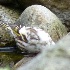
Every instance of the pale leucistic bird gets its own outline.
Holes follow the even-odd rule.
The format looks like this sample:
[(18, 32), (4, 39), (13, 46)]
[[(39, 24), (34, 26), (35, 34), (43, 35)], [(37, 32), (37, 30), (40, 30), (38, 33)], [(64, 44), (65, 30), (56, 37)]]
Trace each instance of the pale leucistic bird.
[(18, 30), (18, 34), (21, 36), (17, 36), (15, 39), (17, 43), (17, 44), (19, 47), (19, 48), (23, 49), (23, 48), (29, 51), (30, 52), (35, 52), (33, 53), (38, 52), (43, 51), (41, 50), (50, 45), (55, 45), (55, 44), (52, 40), (49, 34), (43, 30), (39, 28), (35, 27), (26, 27), (24, 26)]

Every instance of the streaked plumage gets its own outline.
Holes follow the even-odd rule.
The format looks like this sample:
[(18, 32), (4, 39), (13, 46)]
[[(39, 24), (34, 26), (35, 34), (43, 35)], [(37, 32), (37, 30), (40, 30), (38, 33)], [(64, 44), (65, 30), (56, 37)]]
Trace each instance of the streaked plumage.
[(23, 26), (19, 31), (20, 36), (21, 38), (16, 37), (18, 38), (16, 38), (17, 44), (20, 48), (24, 48), (30, 52), (39, 52), (48, 45), (48, 46), (52, 44), (54, 45), (55, 44), (52, 40), (49, 34), (43, 30), (39, 28), (35, 27), (27, 27)]
[(36, 53), (42, 51), (42, 49), (48, 46), (53, 44), (54, 45), (55, 44), (52, 40), (49, 34), (43, 30), (39, 28), (35, 27), (27, 27), (23, 26), (21, 29), (21, 26), (19, 27), (16, 26), (15, 29), (17, 30), (13, 30), (9, 25), (6, 25), (6, 27), (11, 33), (14, 37), (17, 45), (23, 52), (23, 49), (25, 49), (29, 51), (30, 52)]

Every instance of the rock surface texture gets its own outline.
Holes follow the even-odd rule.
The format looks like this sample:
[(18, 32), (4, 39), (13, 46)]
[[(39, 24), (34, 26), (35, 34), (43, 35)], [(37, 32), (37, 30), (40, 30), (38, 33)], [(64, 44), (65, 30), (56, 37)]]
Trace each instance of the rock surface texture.
[(7, 28), (2, 24), (14, 24), (14, 23), (18, 18), (20, 14), (21, 13), (16, 10), (5, 7), (1, 5), (0, 6), (0, 47), (5, 46), (11, 46), (15, 44), (13, 43), (12, 45), (12, 42), (14, 42), (14, 40), (9, 31), (5, 29)]
[(20, 12), (18, 10), (6, 7), (5, 7), (1, 5), (0, 6), (0, 20), (4, 21), (6, 23), (12, 23), (13, 24), (18, 18), (20, 14)]
[(19, 7), (24, 10), (25, 8), (31, 5), (37, 4), (42, 5), (48, 8), (54, 12), (62, 21), (63, 24), (65, 24), (68, 30), (69, 33), (70, 29), (70, 14), (69, 16), (70, 12), (70, 0), (34, 0), (36, 1), (32, 0), (0, 0), (1, 5), (2, 4), (6, 4), (9, 5), (7, 4), (14, 6)]
[(50, 10), (43, 6), (39, 5), (33, 5), (31, 6), (30, 6), (23, 11), (23, 12), (15, 24), (17, 24), (19, 27), (20, 23), (22, 26), (26, 26), (37, 27), (41, 28), (47, 32), (49, 33), (53, 40), (53, 41), (57, 41), (58, 40), (65, 35), (66, 35), (67, 32), (65, 27), (56, 15), (51, 12)]
[[(0, 21), (0, 47), (8, 46), (12, 46), (15, 45), (15, 40), (14, 39), (10, 32), (9, 32), (3, 24), (6, 24), (2, 21)], [(13, 41), (14, 43), (12, 43)]]

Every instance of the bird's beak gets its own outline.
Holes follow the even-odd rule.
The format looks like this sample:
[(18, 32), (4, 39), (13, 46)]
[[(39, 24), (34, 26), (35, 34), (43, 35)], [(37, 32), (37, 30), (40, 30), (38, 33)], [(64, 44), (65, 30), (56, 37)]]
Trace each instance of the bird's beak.
[(14, 28), (16, 29), (13, 29), (14, 34), (18, 37), (19, 36), (21, 36), (19, 32), (19, 28), (17, 27)]
[(13, 28), (14, 35), (15, 34), (17, 39), (23, 41), (27, 43), (28, 41), (25, 35), (24, 34), (20, 34), (19, 32), (19, 28), (17, 26), (14, 30)]

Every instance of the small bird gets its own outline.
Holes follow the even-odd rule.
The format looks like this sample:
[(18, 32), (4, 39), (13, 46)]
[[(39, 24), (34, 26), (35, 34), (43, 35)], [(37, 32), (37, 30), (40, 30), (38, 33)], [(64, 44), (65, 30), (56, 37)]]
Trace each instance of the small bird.
[(18, 46), (23, 49), (24, 48), (30, 52), (32, 52), (36, 53), (42, 51), (45, 47), (53, 44), (54, 45), (55, 44), (52, 40), (49, 34), (43, 30), (39, 28), (35, 27), (28, 27), (22, 26), (24, 27), (20, 28), (18, 32), (20, 36), (17, 36), (16, 41)]
[(55, 45), (55, 44), (48, 33), (42, 29), (41, 29), (37, 27), (24, 27), (26, 26), (20, 27), (22, 26), (18, 27), (15, 27), (16, 30), (15, 31), (13, 30), (12, 29), (9, 25), (7, 27), (10, 31), (14, 37), (17, 45), (23, 52), (23, 49), (26, 49), (28, 52), (37, 53), (41, 51), (46, 47), (50, 45)]

